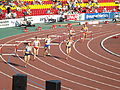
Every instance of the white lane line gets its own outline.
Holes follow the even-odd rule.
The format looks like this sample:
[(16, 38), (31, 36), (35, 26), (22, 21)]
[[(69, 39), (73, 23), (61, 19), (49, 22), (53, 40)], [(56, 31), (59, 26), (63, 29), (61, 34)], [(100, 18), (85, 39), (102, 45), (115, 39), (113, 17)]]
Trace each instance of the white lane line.
[[(37, 77), (31, 74), (25, 72), (11, 65), (9, 66), (11, 66), (19, 71), (24, 73), (30, 75), (30, 76), (40, 80), (44, 80), (45, 82), (45, 80)], [(31, 34), (17, 38), (11, 40), (5, 43), (8, 43), (14, 40), (24, 37), (29, 36), (34, 34)], [(71, 89), (64, 86), (61, 87), (67, 89), (71, 90)], [(0, 56), (5, 62), (6, 62), (2, 56)], [(40, 36), (44, 35), (46, 34), (43, 34)], [(54, 33), (56, 32), (51, 32)], [(61, 32), (61, 31), (60, 30), (60, 32)], [(57, 33), (58, 33), (58, 32), (57, 31)], [(35, 32), (35, 34), (36, 34), (36, 33)], [(47, 32), (47, 34), (48, 34), (48, 33)], [(50, 34), (50, 33), (49, 32), (49, 34)], [(20, 44), (20, 43), (19, 42), (19, 44)]]
[[(100, 68), (90, 65), (86, 63), (80, 61), (74, 58), (69, 56), (71, 58), (78, 62), (86, 65), (100, 70), (110, 73), (114, 74), (118, 76), (120, 75), (120, 74), (113, 72)], [(75, 46), (76, 42), (80, 40), (77, 40), (74, 44), (73, 46), (76, 52), (81, 55), (84, 56), (84, 57), (89, 59), (90, 60), (95, 61), (95, 59), (93, 59), (83, 54), (78, 51), (77, 50)], [(101, 63), (103, 62), (96, 61), (96, 62)], [(102, 64), (107, 65), (105, 63)], [(66, 55), (63, 51), (62, 52)], [(62, 50), (62, 49), (61, 48), (61, 50)]]
[(21, 57), (20, 59), (22, 60)]
[[(83, 62), (76, 59), (70, 56), (69, 57), (71, 58), (77, 62), (78, 62), (91, 67), (94, 68), (98, 69), (99, 70), (100, 70), (114, 74), (118, 76), (119, 74), (120, 76), (120, 74), (116, 73), (106, 70), (93, 66)], [(93, 59), (91, 58), (90, 58), (83, 54), (77, 51), (77, 49), (75, 47), (75, 42), (73, 46), (76, 51), (81, 55), (91, 60)], [(64, 53), (61, 47), (62, 44), (61, 43), (59, 47), (61, 51), (65, 56), (67, 54), (65, 53)], [(76, 43), (78, 41), (77, 39)]]
[[(59, 76), (57, 75), (52, 74), (45, 71), (34, 66), (30, 64), (27, 64), (30, 66), (38, 70), (48, 74), (52, 76), (54, 76), (62, 79), (76, 84), (84, 86), (98, 90), (100, 89), (96, 88), (89, 86), (76, 82), (73, 81)], [(19, 57), (19, 55), (16, 55), (21, 59), (24, 63), (24, 60)], [(38, 56), (37, 58), (39, 59)], [(61, 70), (63, 71), (62, 68)], [(72, 74), (71, 72), (70, 74)], [(42, 61), (42, 60), (41, 59), (41, 61)], [(43, 61), (44, 61), (44, 60), (43, 59)], [(58, 68), (57, 67), (57, 69), (58, 69)], [(60, 69), (59, 68), (59, 70), (60, 70)], [(77, 74), (77, 76), (78, 76), (78, 75)], [(85, 77), (84, 76), (84, 78), (85, 78)], [(65, 87), (64, 86), (64, 88), (65, 88)]]
[[(116, 62), (118, 60), (114, 60), (101, 55), (93, 51), (90, 47), (90, 43), (92, 40), (90, 40), (89, 42), (88, 40), (87, 46), (90, 51), (95, 54), (99, 56), (112, 62)], [(120, 68), (118, 67), (113, 66), (108, 64), (103, 63), (96, 60), (93, 61), (98, 62), (100, 62), (98, 63), (105, 64), (107, 66), (117, 69), (119, 69), (120, 71)], [(101, 36), (97, 36), (97, 37), (93, 39), (94, 40), (102, 36), (105, 36), (103, 35), (99, 35)], [(120, 62), (117, 62), (117, 64), (120, 64)], [(115, 32), (114, 31), (114, 33), (115, 33)], [(107, 35), (107, 34), (106, 33), (106, 35)]]
[[(120, 88), (120, 87), (108, 84), (105, 84), (116, 88)], [(113, 79), (116, 81), (120, 82), (119, 80), (117, 80)], [(66, 55), (63, 51), (62, 52)], [(62, 45), (61, 43), (60, 46)], [(61, 47), (60, 48), (62, 51)]]
[[(70, 82), (81, 86), (85, 86), (85, 87), (97, 90), (101, 90), (98, 88), (97, 88), (83, 84), (69, 79), (56, 75), (45, 71), (34, 66), (30, 64), (27, 64), (30, 66), (36, 69), (37, 70), (47, 74), (51, 76), (53, 76), (64, 80)], [(21, 58), (20, 59), (24, 62)]]
[[(83, 78), (87, 80), (88, 80), (102, 84), (109, 86), (114, 86), (109, 84), (108, 84), (95, 80), (85, 77), (72, 73), (67, 71), (54, 66), (48, 63), (43, 60), (41, 60), (41, 59), (37, 57), (39, 61), (47, 65), (56, 69), (67, 73), (77, 77)], [(111, 79), (117, 81), (118, 82), (120, 82), (119, 80)], [(116, 86), (114, 87), (120, 88), (120, 87)], [(55, 57), (54, 59), (56, 59)], [(58, 58), (57, 60), (59, 60)], [(112, 78), (108, 78), (110, 79)]]
[[(113, 35), (112, 35), (108, 37), (107, 37), (101, 41), (101, 47), (106, 51), (112, 54), (113, 55), (120, 57), (120, 55), (113, 52), (109, 50), (104, 46), (104, 42), (108, 39), (115, 36), (120, 35), (120, 33), (117, 34)], [(119, 61), (119, 63), (120, 63), (120, 62)]]
[[(81, 61), (79, 61), (79, 60), (74, 58), (70, 56), (67, 56), (72, 59), (73, 59), (73, 60), (86, 65), (91, 67), (94, 68), (104, 71), (109, 72), (113, 74), (115, 73), (99, 68), (91, 65), (90, 65)], [(112, 85), (105, 83), (103, 84), (109, 86), (116, 88), (119, 88), (120, 90), (120, 87)], [(63, 54), (68, 55), (66, 54), (65, 54), (62, 50)], [(116, 81), (119, 81), (120, 82), (119, 80)]]
[[(43, 63), (48, 65), (61, 71), (68, 73), (77, 77), (79, 77), (92, 81), (97, 82), (102, 84), (111, 86), (111, 85), (101, 82), (88, 78), (82, 76), (76, 75), (78, 74), (71, 73), (62, 69), (61, 69), (57, 67), (53, 66), (50, 64), (46, 62), (45, 63), (43, 59), (43, 61), (37, 57), (39, 61), (43, 62)], [(107, 77), (108, 78), (114, 80), (118, 82), (120, 82), (119, 80), (117, 80)], [(56, 59), (56, 58), (55, 57), (55, 59)]]
[[(116, 73), (106, 70), (93, 66), (83, 62), (76, 59), (70, 56), (67, 57), (69, 57), (76, 61), (77, 62), (81, 63), (94, 68), (107, 72), (114, 74), (119, 76), (120, 74)], [(77, 40), (74, 44), (73, 46), (76, 52), (81, 55), (89, 59), (90, 60), (95, 60), (83, 54), (78, 51), (77, 50), (75, 46), (76, 42), (80, 40)], [(63, 53), (63, 54), (67, 55), (67, 54), (63, 52), (61, 46), (60, 49)]]
[(112, 78), (99, 74), (85, 70), (78, 67), (72, 65), (64, 62), (58, 59), (54, 58), (55, 59), (60, 62), (68, 66), (78, 70), (81, 71), (91, 74), (97, 76), (108, 79), (118, 82), (120, 82), (120, 80), (119, 80)]
[[(70, 64), (66, 63), (58, 59), (56, 60), (59, 60), (59, 62), (60, 62), (71, 67), (75, 68), (75, 69), (83, 71), (91, 74), (105, 78), (119, 82), (120, 82), (120, 80), (118, 80), (105, 76), (95, 73), (88, 71), (85, 70), (77, 67)], [(62, 50), (60, 47), (59, 48)], [(57, 58), (53, 58), (55, 59)], [(98, 32), (98, 34), (99, 34), (99, 33)]]
[[(38, 87), (29, 83), (26, 84), (37, 89), (44, 90), (44, 89)], [(8, 77), (8, 78), (12, 79), (13, 78), (9, 75), (1, 71), (0, 72), (1, 74)]]
[[(31, 76), (32, 77), (33, 77), (42, 81), (46, 81), (44, 79), (40, 78), (37, 77), (33, 75), (23, 71), (9, 64), (7, 64), (19, 71), (26, 74)], [(26, 35), (24, 37), (24, 35), (20, 37), (18, 37), (7, 42), (5, 43), (8, 43), (20, 38), (23, 38), (27, 36), (34, 35), (32, 34), (28, 34)], [(0, 57), (1, 57), (3, 61), (7, 63), (7, 62), (1, 55)], [(13, 35), (16, 36), (18, 35)], [(44, 35), (43, 33), (42, 35)], [(35, 34), (36, 36), (36, 33)], [(38, 34), (39, 34), (39, 33), (38, 32)], [(12, 36), (11, 35), (11, 37), (12, 37)]]
[[(109, 86), (113, 86), (112, 85), (105, 83), (92, 79), (86, 77), (76, 74), (75, 74), (71, 72), (69, 72), (65, 70), (61, 69), (50, 64), (41, 59), (37, 57), (39, 61), (47, 65), (56, 69), (64, 72), (74, 76), (88, 80), (94, 82), (105, 85)], [(54, 58), (54, 59), (59, 60), (59, 59)], [(118, 88), (120, 88), (120, 87), (115, 86)], [(88, 73), (87, 70), (86, 72)], [(118, 81), (117, 79), (116, 81)], [(84, 69), (84, 71), (85, 71), (85, 70)], [(119, 80), (119, 82), (120, 82), (120, 81)]]
[[(56, 69), (64, 72), (77, 77), (85, 79), (91, 81), (101, 84), (109, 86), (116, 88), (120, 88), (120, 87), (109, 84), (102, 82), (92, 79), (86, 77), (76, 74), (75, 74), (71, 72), (69, 72), (65, 70), (61, 69), (50, 64), (41, 59), (37, 57), (39, 61), (47, 65)], [(119, 80), (111, 79), (116, 81), (119, 82), (120, 82)], [(59, 59), (54, 58), (54, 59), (59, 60)], [(86, 70), (86, 72), (87, 72), (87, 71)], [(110, 79), (110, 78), (109, 77), (109, 79)]]

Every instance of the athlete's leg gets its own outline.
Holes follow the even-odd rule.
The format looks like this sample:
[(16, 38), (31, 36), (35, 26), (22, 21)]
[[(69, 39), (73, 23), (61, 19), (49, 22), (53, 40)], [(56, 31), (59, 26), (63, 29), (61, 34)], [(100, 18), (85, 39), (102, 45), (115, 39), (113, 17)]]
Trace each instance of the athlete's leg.
[(71, 51), (71, 47), (69, 48), (68, 49), (68, 55), (70, 55)]
[(44, 50), (43, 56), (45, 57), (47, 52), (47, 47), (45, 47)]
[(36, 57), (37, 53), (36, 52), (36, 48), (34, 48), (34, 60)]
[(68, 61), (69, 51), (69, 47), (66, 47), (66, 52), (67, 56), (66, 54), (66, 58)]
[(30, 59), (30, 55), (28, 55), (27, 58), (25, 66), (25, 68), (28, 64)]
[(48, 46), (47, 51), (48, 55), (50, 55), (50, 46)]
[(39, 51), (39, 49), (36, 50), (36, 55), (38, 55)]
[(27, 62), (27, 55), (24, 56), (24, 61)]

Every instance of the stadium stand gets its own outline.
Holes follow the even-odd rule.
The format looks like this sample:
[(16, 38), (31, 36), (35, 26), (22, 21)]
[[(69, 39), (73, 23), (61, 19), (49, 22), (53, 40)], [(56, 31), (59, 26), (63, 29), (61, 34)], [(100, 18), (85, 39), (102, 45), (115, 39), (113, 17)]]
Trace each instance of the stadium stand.
[[(77, 1), (76, 2), (75, 4), (74, 1), (60, 0), (55, 1), (53, 0), (54, 1), (48, 0), (22, 0), (18, 2), (16, 1), (10, 2), (9, 4), (3, 1), (0, 2), (0, 8), (2, 13), (0, 13), (1, 18), (0, 19), (5, 19), (6, 17), (7, 10), (7, 6), (10, 6), (10, 11), (13, 12), (11, 11), (15, 12), (16, 10), (16, 18), (19, 18), (25, 16), (32, 16), (41, 15), (45, 15), (60, 14), (58, 13), (61, 8), (64, 13), (64, 11), (68, 11), (72, 9), (73, 10), (77, 11), (79, 13), (95, 13), (99, 12), (97, 13), (106, 12), (117, 12), (119, 9), (119, 3), (115, 3), (115, 0), (82, 0), (82, 3)], [(69, 9), (64, 9), (63, 7), (67, 8)], [(73, 11), (72, 12), (73, 14)]]

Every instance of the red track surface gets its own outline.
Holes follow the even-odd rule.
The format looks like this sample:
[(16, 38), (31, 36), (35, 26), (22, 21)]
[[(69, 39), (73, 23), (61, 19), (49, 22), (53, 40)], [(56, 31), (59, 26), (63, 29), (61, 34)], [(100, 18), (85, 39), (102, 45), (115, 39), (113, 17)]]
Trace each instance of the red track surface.
[[(71, 55), (70, 55), (68, 60), (65, 60), (66, 55), (65, 52), (65, 44), (62, 40), (67, 38), (67, 36), (61, 37), (60, 40), (61, 42), (59, 46), (51, 46), (51, 52), (52, 56), (50, 57), (42, 57), (43, 53), (43, 49), (40, 49), (39, 56), (35, 59), (37, 60), (33, 61), (33, 56), (27, 68), (23, 68), (22, 66), (24, 66), (23, 53), (21, 52), (16, 53), (19, 55), (15, 56), (0, 56), (1, 57), (0, 62), (0, 90), (11, 90), (12, 86), (12, 81), (11, 77), (18, 72), (19, 73), (23, 73), (28, 75), (28, 84), (27, 89), (30, 90), (40, 90), (45, 89), (41, 86), (42, 84), (45, 88), (45, 82), (47, 80), (61, 80), (62, 86), (62, 90), (120, 90), (120, 58), (113, 55), (107, 52), (101, 48), (100, 43), (103, 39), (109, 36), (120, 32), (119, 30), (120, 26), (115, 24), (104, 24), (103, 26), (99, 25), (93, 26), (89, 26), (89, 30), (93, 31), (94, 33), (93, 39), (82, 42), (79, 38), (79, 29), (82, 27), (75, 27), (74, 29), (76, 30), (77, 34), (75, 38), (76, 40), (73, 45)], [(2, 39), (0, 43), (14, 43), (15, 45), (15, 41), (24, 40), (30, 40), (30, 38), (36, 36), (36, 35), (40, 37), (46, 37), (47, 34), (54, 35), (59, 35), (64, 36), (63, 32), (66, 32), (66, 29), (57, 29), (53, 31), (49, 30), (22, 34), (23, 35), (18, 35)], [(104, 46), (108, 46), (108, 49), (113, 50), (117, 47), (120, 52), (120, 47), (119, 49), (120, 43), (116, 43), (116, 39), (112, 39), (112, 41), (108, 40), (106, 45)], [(3, 49), (2, 49), (4, 53), (11, 53), (15, 50), (11, 47), (3, 47)], [(24, 45), (20, 43), (19, 48), (19, 49), (23, 49)], [(6, 63), (9, 59), (12, 64), (8, 64)], [(59, 41), (58, 37), (57, 39), (53, 41), (55, 42)], [(112, 47), (114, 43), (116, 47)], [(35, 82), (30, 82), (33, 81)]]

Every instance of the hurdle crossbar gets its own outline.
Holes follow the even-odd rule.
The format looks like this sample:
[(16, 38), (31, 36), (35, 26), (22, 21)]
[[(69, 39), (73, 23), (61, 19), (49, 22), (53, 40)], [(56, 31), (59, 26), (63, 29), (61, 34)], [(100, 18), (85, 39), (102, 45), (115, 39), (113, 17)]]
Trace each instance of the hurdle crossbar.
[(52, 43), (49, 45), (59, 45), (59, 43)]
[(16, 41), (14, 42), (21, 43), (27, 43), (32, 41)]
[(69, 33), (62, 33), (65, 35), (69, 35)]
[(50, 35), (50, 37), (62, 37), (59, 35)]
[(17, 55), (14, 53), (1, 53), (0, 55), (3, 55), (1, 56), (6, 55), (4, 56), (11, 55)]
[(19, 44), (0, 44), (0, 46), (17, 46)]
[[(39, 38), (36, 39), (42, 40), (47, 39), (45, 38)], [(31, 39), (35, 39), (37, 38), (30, 38)]]

